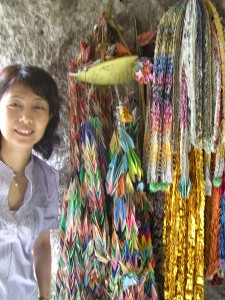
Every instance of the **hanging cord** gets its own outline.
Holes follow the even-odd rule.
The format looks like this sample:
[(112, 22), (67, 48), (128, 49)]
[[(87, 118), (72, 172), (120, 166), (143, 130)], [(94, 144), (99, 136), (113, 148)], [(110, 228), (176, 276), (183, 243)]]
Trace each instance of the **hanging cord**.
[[(120, 95), (118, 90), (118, 86), (116, 84), (115, 86), (115, 90), (116, 96), (117, 102), (116, 100), (117, 104), (116, 102), (116, 107), (120, 106), (121, 102), (120, 99)], [(122, 127), (122, 122), (121, 122), (118, 110), (117, 109), (116, 113), (117, 128), (119, 128), (121, 125)]]
[(91, 117), (90, 114), (90, 99), (94, 90), (94, 85), (92, 84), (88, 90), (87, 93), (87, 120)]
[(140, 46), (138, 42), (137, 27), (136, 23), (136, 19), (132, 14), (130, 17), (131, 22), (133, 22), (133, 28), (134, 28), (132, 32), (133, 34), (133, 40), (134, 46), (133, 44), (132, 49), (134, 48), (134, 52), (138, 54), (140, 57), (141, 55), (141, 51)]

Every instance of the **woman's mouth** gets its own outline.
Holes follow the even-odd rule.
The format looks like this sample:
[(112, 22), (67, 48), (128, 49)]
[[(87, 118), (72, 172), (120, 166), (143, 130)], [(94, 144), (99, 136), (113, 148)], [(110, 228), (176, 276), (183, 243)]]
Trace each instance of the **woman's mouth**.
[(21, 129), (15, 129), (16, 133), (17, 133), (24, 136), (28, 136), (32, 134), (33, 132), (33, 130)]

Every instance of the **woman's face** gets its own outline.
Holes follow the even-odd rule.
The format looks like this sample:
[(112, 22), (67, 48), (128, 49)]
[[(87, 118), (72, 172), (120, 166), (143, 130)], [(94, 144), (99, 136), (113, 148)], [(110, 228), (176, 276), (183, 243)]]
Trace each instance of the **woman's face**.
[(4, 147), (4, 145), (16, 147), (21, 148), (25, 148), (31, 151), (34, 145), (40, 141), (43, 136), (48, 123), (50, 118), (49, 105), (47, 101), (36, 94), (30, 88), (23, 85), (17, 85), (13, 86), (4, 94), (0, 100), (0, 120), (1, 142), (1, 147)]

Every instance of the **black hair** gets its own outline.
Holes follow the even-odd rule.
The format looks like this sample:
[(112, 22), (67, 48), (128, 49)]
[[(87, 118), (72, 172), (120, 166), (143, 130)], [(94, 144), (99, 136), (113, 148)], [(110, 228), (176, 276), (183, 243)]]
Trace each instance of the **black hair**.
[(61, 98), (58, 93), (58, 89), (56, 83), (50, 74), (43, 69), (39, 67), (33, 66), (26, 66), (18, 64), (14, 65), (10, 65), (4, 68), (0, 72), (0, 98), (13, 86), (19, 84), (29, 87), (36, 94), (40, 96), (48, 102), (49, 106), (49, 110), (51, 117), (47, 126), (44, 134), (42, 138), (38, 143), (34, 145), (34, 150), (41, 155), (44, 159), (48, 159), (51, 155), (54, 149), (54, 147), (60, 143), (60, 138), (57, 132), (57, 128), (60, 120), (59, 110), (60, 108)]

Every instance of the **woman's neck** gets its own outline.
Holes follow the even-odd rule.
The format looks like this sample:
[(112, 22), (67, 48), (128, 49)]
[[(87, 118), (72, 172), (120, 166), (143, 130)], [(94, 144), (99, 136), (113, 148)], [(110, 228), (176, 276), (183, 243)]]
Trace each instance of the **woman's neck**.
[(28, 163), (29, 163), (31, 155), (31, 151), (27, 151), (23, 149), (8, 149), (2, 145), (1, 144), (0, 154), (0, 158), (6, 165), (12, 169), (15, 174), (23, 174)]

